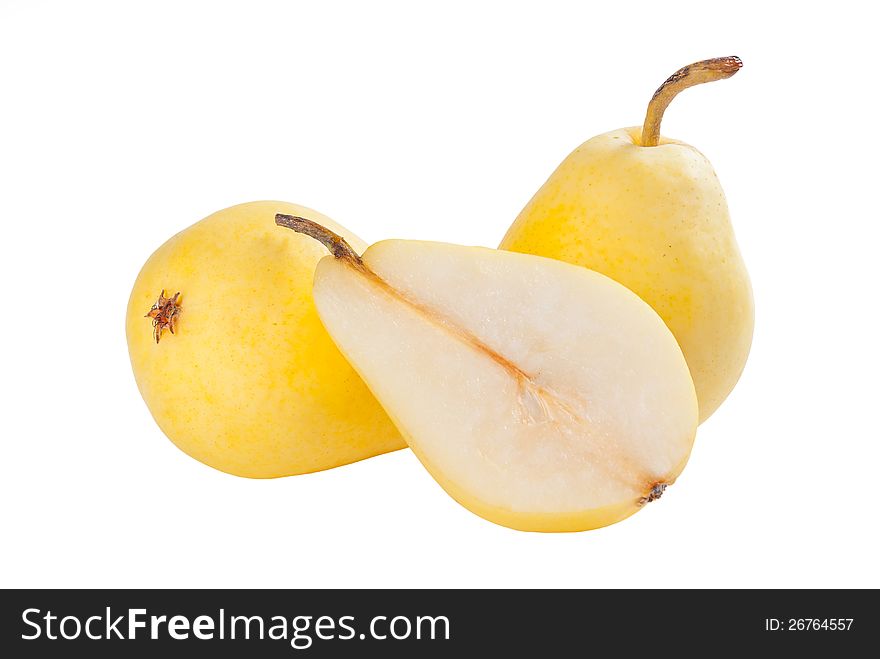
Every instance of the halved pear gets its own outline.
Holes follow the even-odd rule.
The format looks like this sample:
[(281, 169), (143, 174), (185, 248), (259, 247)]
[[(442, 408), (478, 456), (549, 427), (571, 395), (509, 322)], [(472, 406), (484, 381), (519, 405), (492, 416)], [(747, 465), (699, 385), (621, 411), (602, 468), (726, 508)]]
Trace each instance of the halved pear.
[(319, 315), (330, 335), (389, 414), (421, 462), (451, 496), (474, 513), (504, 526), (530, 531), (572, 531), (592, 529), (620, 521), (659, 496), (680, 474), (690, 454), (699, 416), (693, 382), (679, 346), (660, 317), (635, 294), (602, 274), (551, 259), (489, 249), (418, 241), (390, 240), (377, 243), (358, 256), (342, 238), (304, 218), (278, 215), (275, 222), (323, 241), (333, 254), (319, 261), (314, 280), (314, 297)]

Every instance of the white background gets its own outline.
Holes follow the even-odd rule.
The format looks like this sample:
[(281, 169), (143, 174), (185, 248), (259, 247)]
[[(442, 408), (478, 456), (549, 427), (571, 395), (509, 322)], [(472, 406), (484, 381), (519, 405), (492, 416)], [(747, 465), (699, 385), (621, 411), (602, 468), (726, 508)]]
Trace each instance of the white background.
[[(878, 98), (874, 23), (859, 11), (867, 3), (761, 3), (760, 10), (709, 2), (592, 3), (386, 2), (3, 2), (0, 6), (0, 272), (2, 276), (2, 452), (0, 456), (0, 586), (457, 587), (833, 587), (880, 586), (878, 562), (878, 282)], [(739, 54), (746, 65), (736, 78), (687, 91), (668, 110), (662, 133), (694, 144), (711, 159), (725, 187), (738, 237), (756, 289), (757, 325), (751, 359), (737, 390), (699, 432), (690, 465), (661, 502), (617, 525), (588, 533), (553, 535), (519, 533), (485, 522), (452, 502), (407, 450), (318, 474), (270, 481), (243, 480), (214, 471), (183, 455), (159, 432), (138, 394), (128, 362), (123, 323), (128, 293), (143, 260), (169, 236), (217, 209), (253, 199), (284, 199), (317, 208), (366, 238), (406, 237), (495, 246), (522, 206), (568, 152), (593, 134), (640, 123), (650, 94), (667, 75), (692, 60)]]

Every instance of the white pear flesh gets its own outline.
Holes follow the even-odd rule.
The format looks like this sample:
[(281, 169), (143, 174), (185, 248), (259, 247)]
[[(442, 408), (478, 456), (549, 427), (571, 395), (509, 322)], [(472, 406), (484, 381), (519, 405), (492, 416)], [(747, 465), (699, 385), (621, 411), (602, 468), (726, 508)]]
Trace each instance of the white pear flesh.
[(370, 246), (360, 262), (329, 256), (318, 262), (313, 295), (325, 328), (392, 418), (419, 459), (449, 494), (472, 512), (504, 526), (533, 531), (578, 531), (607, 525), (627, 517), (658, 496), (682, 471), (691, 450), (699, 417), (693, 382), (678, 344), (659, 316), (629, 289), (596, 272), (543, 257), (432, 242), (389, 240)]

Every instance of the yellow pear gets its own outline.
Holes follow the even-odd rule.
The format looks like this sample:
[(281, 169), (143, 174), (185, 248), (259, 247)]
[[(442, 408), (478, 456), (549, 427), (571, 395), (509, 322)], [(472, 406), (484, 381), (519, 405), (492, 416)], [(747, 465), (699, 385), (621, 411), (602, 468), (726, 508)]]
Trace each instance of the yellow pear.
[(499, 524), (528, 531), (574, 531), (592, 529), (619, 521), (656, 500), (681, 472), (689, 456), (697, 426), (697, 401), (687, 364), (671, 332), (649, 305), (623, 286), (600, 274), (552, 259), (488, 249), (422, 241), (386, 240), (371, 246), (361, 255), (330, 229), (298, 216), (278, 215), (278, 224), (321, 240), (332, 252), (317, 264), (314, 285), (315, 303), (327, 330), (382, 403), (421, 462), (447, 492), (470, 511)]
[(169, 239), (146, 261), (134, 285), (127, 308), (126, 331), (132, 367), (140, 391), (160, 429), (185, 453), (219, 470), (240, 476), (267, 478), (310, 472), (335, 467), (406, 446), (403, 440), (371, 392), (340, 353), (324, 329), (317, 314), (311, 292), (315, 266), (328, 251), (307, 236), (278, 231), (272, 221), (276, 212), (310, 213), (360, 246), (364, 243), (331, 220), (305, 207), (273, 200), (240, 204), (213, 214)]
[(754, 322), (754, 306), (750, 281), (733, 232), (724, 193), (709, 161), (691, 145), (660, 137), (659, 128), (664, 111), (674, 96), (687, 87), (732, 76), (742, 66), (738, 57), (724, 57), (695, 63), (676, 72), (659, 88), (649, 104), (644, 127), (618, 130), (592, 138), (569, 155), (536, 193), (511, 226), (499, 247), (503, 249), (551, 257), (598, 271), (629, 287), (657, 311), (679, 342), (691, 372), (698, 397), (701, 422), (710, 416), (727, 397), (741, 375), (750, 349)]

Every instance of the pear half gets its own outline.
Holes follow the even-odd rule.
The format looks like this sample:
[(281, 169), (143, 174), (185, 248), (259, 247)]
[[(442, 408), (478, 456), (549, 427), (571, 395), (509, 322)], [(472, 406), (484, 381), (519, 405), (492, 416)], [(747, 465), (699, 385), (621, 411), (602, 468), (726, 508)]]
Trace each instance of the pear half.
[(279, 214), (275, 222), (323, 241), (333, 254), (318, 262), (313, 291), (318, 313), (329, 334), (389, 414), (421, 462), (448, 493), (466, 508), (493, 522), (516, 529), (536, 531), (572, 531), (592, 529), (620, 521), (659, 496), (683, 469), (691, 450), (698, 419), (696, 395), (684, 356), (671, 333), (652, 308), (623, 286), (596, 272), (543, 257), (431, 242), (392, 240), (377, 243), (358, 256), (343, 239), (309, 220)]

